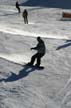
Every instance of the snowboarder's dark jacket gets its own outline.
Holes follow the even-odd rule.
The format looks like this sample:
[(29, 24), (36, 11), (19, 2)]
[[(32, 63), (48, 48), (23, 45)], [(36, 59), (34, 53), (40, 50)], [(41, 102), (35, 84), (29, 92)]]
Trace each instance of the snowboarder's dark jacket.
[(45, 45), (43, 41), (43, 40), (40, 39), (40, 40), (37, 45), (37, 46), (30, 49), (34, 49), (38, 51), (37, 52), (41, 54), (45, 54), (46, 50)]
[(25, 9), (23, 13), (23, 17), (26, 18), (28, 15), (28, 13), (26, 9)]

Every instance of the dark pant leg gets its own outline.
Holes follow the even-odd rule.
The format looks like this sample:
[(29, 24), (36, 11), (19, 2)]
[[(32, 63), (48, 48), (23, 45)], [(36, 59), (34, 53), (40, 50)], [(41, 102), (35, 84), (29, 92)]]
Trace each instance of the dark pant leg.
[(32, 56), (30, 64), (32, 64), (33, 65), (35, 60), (38, 56), (38, 53), (36, 53), (36, 54)]
[(27, 24), (28, 24), (28, 20), (27, 17), (24, 17), (24, 23)]
[(19, 14), (20, 12), (20, 8), (18, 8)]
[(26, 24), (28, 24), (28, 18), (26, 16)]
[(37, 66), (40, 66), (41, 62), (41, 58), (45, 55), (43, 54), (38, 53), (37, 60)]
[(21, 8), (17, 7), (19, 13), (20, 13), (20, 9)]

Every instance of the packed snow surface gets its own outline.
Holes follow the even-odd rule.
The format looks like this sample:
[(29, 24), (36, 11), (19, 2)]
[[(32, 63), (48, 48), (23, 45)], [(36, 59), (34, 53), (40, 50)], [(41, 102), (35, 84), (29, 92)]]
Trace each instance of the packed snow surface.
[[(62, 13), (63, 11), (67, 12), (71, 12), (71, 11), (70, 9), (54, 8), (43, 7), (25, 6), (20, 6), (21, 10), (21, 14), (18, 14), (17, 10), (14, 5), (10, 5), (12, 1), (13, 4), (16, 2), (14, 0), (10, 1), (11, 0), (4, 0), (0, 1), (0, 108), (71, 108), (71, 19), (63, 19), (62, 17)], [(44, 57), (42, 59), (41, 65), (43, 65), (45, 69), (41, 70), (25, 66), (25, 63), (29, 62), (31, 58), (32, 55), (36, 53), (36, 51), (31, 51), (30, 49), (31, 47), (36, 46), (37, 42), (36, 38), (37, 36), (41, 36), (41, 37), (45, 43), (46, 47), (46, 53)], [(24, 21), (22, 17), (22, 13), (25, 8), (26, 8), (28, 12), (28, 16), (29, 24), (24, 24)], [(4, 2), (8, 4), (4, 4), (4, 3)]]

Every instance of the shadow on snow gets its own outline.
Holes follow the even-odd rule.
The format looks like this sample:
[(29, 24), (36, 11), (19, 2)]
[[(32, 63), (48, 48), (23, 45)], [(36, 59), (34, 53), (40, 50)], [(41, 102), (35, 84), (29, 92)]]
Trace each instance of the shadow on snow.
[[(25, 77), (28, 76), (29, 73), (34, 71), (38, 68), (35, 67), (33, 67), (27, 66), (25, 65), (23, 69), (19, 71), (19, 74), (17, 76), (15, 73), (11, 72), (11, 76), (7, 77), (9, 78), (4, 78), (0, 79), (0, 82), (4, 81), (7, 82), (11, 82), (16, 81)], [(39, 70), (40, 69), (38, 69), (38, 70)]]
[(56, 50), (61, 50), (59, 49), (65, 48), (71, 45), (71, 40), (66, 40), (66, 43), (63, 45), (57, 47)]

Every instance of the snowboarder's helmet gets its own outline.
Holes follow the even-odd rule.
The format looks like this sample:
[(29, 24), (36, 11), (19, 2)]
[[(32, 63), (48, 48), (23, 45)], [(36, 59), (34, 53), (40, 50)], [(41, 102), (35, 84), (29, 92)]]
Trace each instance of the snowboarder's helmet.
[(38, 36), (37, 39), (38, 40), (42, 39)]

